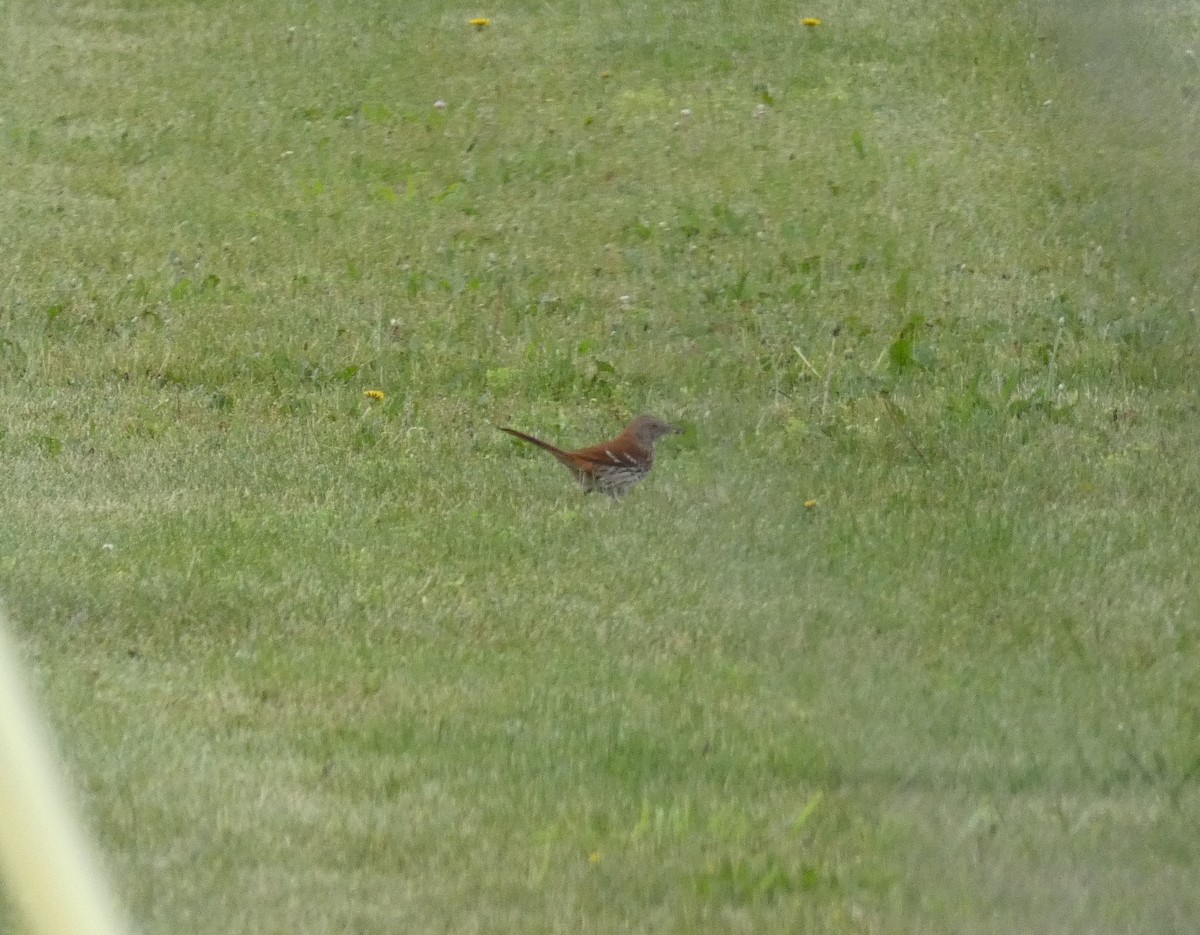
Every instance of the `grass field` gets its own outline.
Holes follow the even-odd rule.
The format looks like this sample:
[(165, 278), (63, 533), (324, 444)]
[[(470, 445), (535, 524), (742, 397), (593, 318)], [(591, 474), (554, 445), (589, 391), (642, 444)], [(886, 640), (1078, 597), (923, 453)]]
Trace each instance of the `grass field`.
[[(0, 311), (0, 591), (120, 897), (145, 933), (644, 932), (1184, 933), (1200, 918), (1200, 433), (1195, 378), (1200, 271), (1200, 4), (885, 0), (807, 7), (768, 0), (507, 2), (493, 9), (413, 2), (115, 2), (11, 5), (4, 11)], [(506, 423), (572, 446), (601, 440), (643, 410), (682, 424), (648, 481), (620, 504), (582, 495), (554, 461), (494, 430)]]

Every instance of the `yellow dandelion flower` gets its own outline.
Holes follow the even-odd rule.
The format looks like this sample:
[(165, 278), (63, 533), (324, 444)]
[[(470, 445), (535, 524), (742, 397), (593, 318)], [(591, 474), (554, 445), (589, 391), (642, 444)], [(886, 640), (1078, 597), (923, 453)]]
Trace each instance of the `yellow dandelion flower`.
[(818, 501), (815, 499), (809, 499), (804, 502), (804, 507), (807, 509), (815, 509), (818, 505)]
[(385, 391), (374, 389), (364, 391), (363, 395), (367, 398), (376, 401), (381, 401), (386, 398), (384, 392)]
[(601, 859), (601, 855), (599, 851), (594, 851), (589, 854), (588, 860), (592, 865), (600, 863)]
[(492, 21), (488, 18), (484, 17), (478, 17), (470, 20), (469, 25), (474, 26), (478, 31), (491, 25)]
[(801, 24), (809, 28), (815, 28), (823, 24), (820, 18), (809, 17), (801, 20)]

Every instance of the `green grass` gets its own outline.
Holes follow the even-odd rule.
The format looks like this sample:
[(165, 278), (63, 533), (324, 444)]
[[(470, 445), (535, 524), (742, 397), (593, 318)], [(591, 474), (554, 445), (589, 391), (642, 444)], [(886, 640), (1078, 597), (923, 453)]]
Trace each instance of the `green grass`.
[[(764, 2), (509, 4), (492, 10), (425, 4), (267, 2), (253, 5), (107, 3), (9, 9), (4, 20), (0, 310), (0, 453), (5, 473), (0, 588), (122, 898), (145, 932), (1190, 932), (1200, 911), (1200, 594), (1195, 401), (1197, 4), (1156, 0), (1136, 22), (1117, 5), (869, 0), (844, 10)], [(568, 444), (595, 441), (646, 409), (685, 425), (647, 482), (620, 505), (581, 495), (552, 460), (494, 431), (508, 423)]]

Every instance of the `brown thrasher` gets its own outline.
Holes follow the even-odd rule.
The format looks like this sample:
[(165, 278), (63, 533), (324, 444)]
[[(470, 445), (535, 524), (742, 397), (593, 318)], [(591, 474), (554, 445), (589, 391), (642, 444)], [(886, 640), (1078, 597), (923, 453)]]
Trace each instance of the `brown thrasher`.
[(654, 463), (655, 445), (659, 438), (669, 434), (680, 434), (683, 430), (651, 415), (640, 415), (633, 419), (622, 433), (610, 441), (573, 451), (566, 451), (531, 435), (511, 428), (497, 426), (503, 431), (549, 452), (569, 470), (586, 492), (596, 490), (615, 498), (622, 496), (648, 475)]

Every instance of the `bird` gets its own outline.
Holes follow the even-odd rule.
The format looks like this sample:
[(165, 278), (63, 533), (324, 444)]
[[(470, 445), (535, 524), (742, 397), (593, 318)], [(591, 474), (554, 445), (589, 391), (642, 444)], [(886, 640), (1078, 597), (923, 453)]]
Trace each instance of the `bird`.
[(656, 442), (662, 437), (671, 434), (682, 434), (682, 429), (652, 415), (644, 414), (634, 418), (620, 435), (606, 442), (573, 451), (567, 451), (529, 434), (509, 427), (497, 426), (500, 430), (543, 449), (551, 454), (568, 469), (585, 492), (597, 491), (618, 499), (649, 474), (654, 462)]

